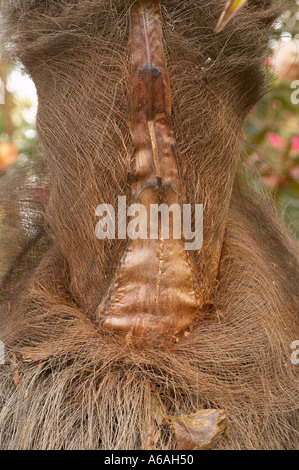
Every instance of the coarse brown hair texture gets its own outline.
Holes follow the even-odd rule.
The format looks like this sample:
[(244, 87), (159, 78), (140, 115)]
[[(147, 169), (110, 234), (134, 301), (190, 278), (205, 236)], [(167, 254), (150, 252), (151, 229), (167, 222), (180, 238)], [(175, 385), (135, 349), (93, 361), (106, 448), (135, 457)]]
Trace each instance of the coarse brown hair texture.
[[(0, 336), (5, 345), (7, 361), (0, 369), (0, 449), (147, 449), (154, 445), (160, 449), (177, 449), (177, 441), (162, 418), (188, 414), (204, 408), (225, 409), (229, 414), (230, 432), (218, 442), (217, 449), (299, 449), (299, 395), (298, 366), (291, 363), (291, 343), (299, 338), (299, 252), (297, 244), (268, 201), (250, 188), (240, 156), (243, 144), (241, 130), (245, 116), (266, 90), (263, 66), (273, 22), (282, 9), (278, 1), (250, 0), (222, 32), (216, 35), (214, 31), (225, 2), (217, 0), (161, 0), (164, 49), (169, 71), (173, 103), (172, 115), (174, 132), (178, 148), (178, 162), (187, 202), (204, 204), (204, 244), (195, 257), (210, 310), (217, 313), (216, 318), (200, 319), (187, 338), (160, 348), (152, 344), (142, 348), (124, 344), (119, 336), (107, 332), (93, 320), (95, 311), (109, 287), (126, 245), (126, 240), (99, 241), (95, 235), (95, 208), (102, 203), (117, 204), (117, 195), (126, 195), (130, 205), (130, 187), (134, 172), (134, 153), (130, 125), (131, 102), (129, 33), (131, 0), (7, 0), (2, 3), (3, 42), (8, 53), (16, 56), (24, 65), (36, 84), (39, 102), (37, 121), (38, 134), (46, 157), (50, 178), (50, 194), (45, 213), (36, 199), (33, 182), (38, 178), (34, 169), (22, 182), (15, 180), (1, 216), (20, 238), (7, 236), (7, 269), (2, 281)], [(32, 270), (27, 258), (36, 258), (41, 251), (43, 256), (37, 267)], [(40, 171), (40, 179), (45, 185), (48, 175)], [(210, 284), (215, 272), (218, 282)]]

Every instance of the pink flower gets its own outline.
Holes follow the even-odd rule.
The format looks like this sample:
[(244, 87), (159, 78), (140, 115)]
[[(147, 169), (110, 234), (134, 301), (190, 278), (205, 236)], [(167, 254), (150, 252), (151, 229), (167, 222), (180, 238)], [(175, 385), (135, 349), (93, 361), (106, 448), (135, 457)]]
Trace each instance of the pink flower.
[(271, 66), (273, 63), (272, 57), (269, 56), (265, 58), (264, 65), (269, 66)]
[(296, 166), (290, 170), (290, 175), (295, 178), (299, 178), (299, 166)]
[(294, 150), (299, 150), (299, 135), (295, 136), (292, 139), (292, 144), (291, 149)]
[(272, 133), (268, 133), (269, 140), (271, 144), (274, 148), (278, 148), (281, 147), (282, 143), (282, 139), (278, 134)]

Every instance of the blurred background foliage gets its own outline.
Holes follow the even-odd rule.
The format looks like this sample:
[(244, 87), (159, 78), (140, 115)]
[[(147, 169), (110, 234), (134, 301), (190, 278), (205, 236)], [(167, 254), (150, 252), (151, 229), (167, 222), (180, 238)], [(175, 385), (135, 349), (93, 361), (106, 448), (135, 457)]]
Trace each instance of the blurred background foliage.
[[(299, 87), (299, 0), (290, 0), (288, 9), (276, 23), (275, 34), (270, 43), (270, 52), (264, 64), (266, 70), (270, 77), (271, 89), (257, 105), (253, 108), (244, 125), (244, 133), (246, 141), (246, 166), (261, 178), (266, 187), (273, 193), (276, 204), (294, 234), (299, 238), (299, 93), (297, 93), (297, 103), (290, 98)], [(28, 176), (36, 187), (38, 199), (45, 200), (48, 190), (33, 176), (30, 161), (37, 158), (43, 160), (36, 138), (35, 119), (37, 100), (33, 83), (17, 64), (1, 62), (0, 67), (1, 80), (0, 85), (0, 104), (0, 183), (12, 178), (17, 167), (28, 168)], [(258, 178), (253, 178), (253, 184), (258, 184)]]
[(271, 89), (258, 103), (252, 110), (245, 123), (244, 128), (245, 137), (248, 144), (246, 148), (246, 163), (251, 170), (257, 170), (267, 188), (272, 192), (279, 211), (283, 216), (285, 221), (295, 235), (299, 240), (299, 91), (297, 94), (295, 89), (299, 90), (299, 1), (294, 0), (290, 2), (290, 7), (275, 24), (275, 34), (270, 43), (270, 53), (264, 64), (270, 77)]

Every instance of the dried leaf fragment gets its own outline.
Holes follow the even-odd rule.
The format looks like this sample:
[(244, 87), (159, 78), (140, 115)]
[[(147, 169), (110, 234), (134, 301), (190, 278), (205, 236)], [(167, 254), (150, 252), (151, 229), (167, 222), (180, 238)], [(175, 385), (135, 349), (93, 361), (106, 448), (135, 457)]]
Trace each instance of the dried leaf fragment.
[(217, 33), (221, 32), (228, 23), (237, 13), (246, 2), (248, 0), (228, 0), (225, 6), (225, 8), (220, 18), (215, 31)]
[(227, 435), (228, 431), (228, 416), (226, 410), (218, 410), (209, 409), (205, 410), (201, 410), (193, 414), (170, 418), (169, 425), (177, 440), (179, 449), (182, 450), (207, 450), (213, 448), (223, 436)]

